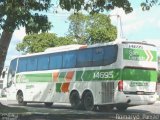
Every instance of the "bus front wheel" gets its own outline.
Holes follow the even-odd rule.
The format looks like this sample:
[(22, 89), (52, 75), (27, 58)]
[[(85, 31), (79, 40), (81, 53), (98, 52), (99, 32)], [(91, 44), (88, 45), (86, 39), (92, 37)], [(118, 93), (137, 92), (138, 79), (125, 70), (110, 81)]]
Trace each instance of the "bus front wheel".
[(17, 100), (19, 105), (22, 106), (26, 106), (27, 104), (27, 102), (24, 102), (23, 94), (21, 90), (20, 92), (17, 93)]

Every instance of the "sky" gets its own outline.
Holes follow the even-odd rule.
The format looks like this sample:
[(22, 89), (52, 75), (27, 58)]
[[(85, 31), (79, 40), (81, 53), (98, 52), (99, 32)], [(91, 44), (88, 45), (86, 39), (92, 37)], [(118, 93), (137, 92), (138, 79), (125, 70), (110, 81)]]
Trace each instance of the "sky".
[[(123, 36), (129, 41), (145, 41), (153, 43), (160, 46), (160, 12), (159, 14), (160, 9), (160, 5), (152, 7), (151, 10), (147, 11), (142, 11), (141, 7), (140, 6), (140, 1), (138, 0), (130, 0), (133, 8), (134, 9), (132, 13), (126, 14), (125, 13), (122, 9), (118, 8), (115, 8), (112, 12), (111, 10), (110, 15), (120, 15), (121, 17), (121, 24), (123, 32)], [(58, 8), (58, 13), (53, 13), (53, 11), (47, 12), (48, 17), (54, 27), (48, 32), (52, 33), (56, 33), (59, 36), (65, 36), (68, 30), (69, 22), (67, 19), (70, 14), (74, 12), (69, 12), (65, 11)], [(19, 55), (21, 55), (22, 54), (17, 51), (16, 50), (16, 44), (22, 42), (23, 39), (26, 34), (25, 32), (25, 28), (21, 27), (19, 30), (15, 30), (9, 48), (5, 64), (5, 66), (8, 66), (10, 62), (10, 60)], [(118, 27), (119, 27), (119, 25), (116, 17), (111, 17), (112, 23)]]

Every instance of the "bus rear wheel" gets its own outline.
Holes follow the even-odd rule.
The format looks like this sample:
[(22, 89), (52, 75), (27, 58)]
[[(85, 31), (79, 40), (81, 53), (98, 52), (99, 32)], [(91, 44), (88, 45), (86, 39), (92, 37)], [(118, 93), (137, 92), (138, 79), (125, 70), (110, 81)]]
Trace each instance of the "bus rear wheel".
[(27, 104), (27, 102), (24, 102), (23, 94), (21, 90), (20, 92), (17, 93), (17, 100), (19, 105), (22, 106), (26, 106)]
[(87, 91), (84, 95), (83, 99), (83, 103), (85, 110), (91, 111), (94, 110), (94, 101), (92, 93), (89, 91)]
[(77, 91), (73, 91), (70, 95), (70, 99), (71, 107), (74, 109), (80, 109), (81, 102), (80, 97)]
[(116, 109), (119, 111), (125, 111), (128, 107), (128, 105), (126, 104), (118, 104), (117, 106), (116, 104)]

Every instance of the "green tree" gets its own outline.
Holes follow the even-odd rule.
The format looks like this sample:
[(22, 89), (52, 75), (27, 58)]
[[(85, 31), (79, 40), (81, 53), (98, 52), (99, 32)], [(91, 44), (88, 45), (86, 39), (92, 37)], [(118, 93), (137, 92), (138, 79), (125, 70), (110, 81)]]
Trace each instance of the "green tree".
[(77, 44), (77, 41), (74, 40), (73, 37), (65, 36), (67, 37), (58, 37), (58, 39), (56, 43), (56, 46), (68, 45), (73, 44)]
[(150, 8), (158, 4), (159, 5), (160, 4), (159, 0), (146, 0), (146, 1), (141, 3), (142, 10), (150, 10)]
[(44, 32), (50, 29), (51, 28), (51, 24), (48, 20), (47, 16), (46, 15), (38, 14), (38, 11), (48, 11), (51, 6), (51, 0), (10, 0), (1, 0), (0, 3), (0, 28), (2, 31), (2, 33), (0, 39), (0, 75), (3, 68), (6, 57), (7, 51), (13, 34), (14, 30), (22, 26), (26, 28), (26, 32), (27, 34), (32, 33)]
[(89, 11), (91, 14), (96, 13), (103, 12), (104, 10), (108, 10), (106, 11), (114, 9), (114, 7), (124, 8), (122, 9), (124, 9), (126, 13), (132, 12), (133, 8), (132, 8), (130, 3), (129, 0), (88, 0), (87, 2), (84, 0), (59, 0), (59, 3), (62, 9), (65, 9), (69, 11), (72, 9), (76, 12), (77, 12), (83, 9)]
[(56, 34), (52, 33), (43, 33), (39, 34), (34, 34), (25, 36), (22, 42), (16, 45), (18, 46), (16, 47), (17, 51), (24, 53), (22, 54), (31, 53), (42, 52), (46, 49), (50, 47), (54, 47), (64, 45), (73, 44), (75, 43), (71, 38), (67, 37), (57, 37)]
[[(76, 12), (77, 12), (83, 9), (89, 11), (91, 14), (96, 13), (103, 12), (105, 9), (106, 11), (114, 9), (116, 7), (123, 8), (126, 13), (129, 13), (133, 11), (133, 8), (131, 6), (130, 0), (88, 0), (87, 2), (84, 0), (59, 0), (59, 3), (62, 9), (65, 9), (69, 11), (72, 9)], [(148, 10), (152, 7), (156, 5), (160, 5), (160, 1), (158, 0), (142, 0), (141, 4), (142, 10)]]
[(76, 14), (71, 14), (68, 19), (70, 22), (68, 30), (69, 34), (67, 35), (70, 36), (77, 40), (78, 43), (81, 43), (86, 37), (86, 31), (85, 26), (87, 18), (88, 17), (81, 13), (74, 13)]
[(80, 13), (75, 13), (77, 14), (73, 14), (70, 16), (69, 17), (70, 24), (69, 29), (69, 36), (71, 36), (78, 40), (78, 43), (82, 43), (86, 38), (90, 38), (90, 42), (94, 43), (107, 42), (112, 41), (116, 39), (117, 33), (116, 27), (111, 24), (111, 22), (110, 18), (106, 15), (97, 13), (89, 15), (84, 15)]
[(86, 27), (86, 31), (90, 37), (92, 39), (90, 39), (92, 43), (97, 43), (108, 42), (113, 41), (115, 40), (117, 36), (117, 32), (116, 27), (111, 24), (111, 20), (110, 19), (107, 15), (96, 13), (92, 15), (87, 16), (90, 18), (87, 21)]

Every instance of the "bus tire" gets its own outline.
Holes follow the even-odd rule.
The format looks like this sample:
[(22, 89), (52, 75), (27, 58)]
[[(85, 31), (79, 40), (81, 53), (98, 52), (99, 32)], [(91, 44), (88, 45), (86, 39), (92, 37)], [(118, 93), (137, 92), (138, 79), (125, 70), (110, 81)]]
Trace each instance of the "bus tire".
[(94, 101), (92, 93), (89, 91), (88, 91), (84, 94), (83, 101), (83, 105), (85, 110), (90, 111), (94, 110)]
[(17, 100), (19, 105), (22, 106), (26, 106), (27, 104), (27, 102), (24, 102), (23, 95), (22, 91), (19, 91), (17, 94)]
[(106, 112), (112, 111), (114, 107), (113, 105), (105, 105), (101, 106), (98, 106), (99, 110), (99, 111)]
[(48, 102), (44, 103), (45, 105), (45, 107), (52, 107), (53, 103), (54, 102)]
[(79, 94), (77, 91), (72, 91), (70, 95), (70, 99), (71, 107), (74, 109), (80, 109), (81, 102)]
[(119, 111), (125, 111), (128, 107), (128, 105), (126, 104), (118, 104), (117, 106), (116, 104), (116, 109)]

